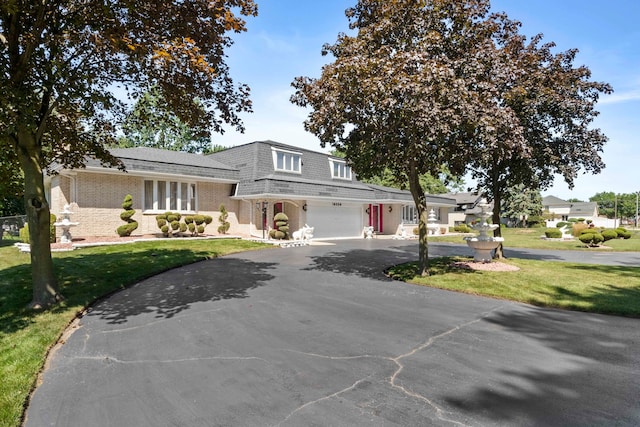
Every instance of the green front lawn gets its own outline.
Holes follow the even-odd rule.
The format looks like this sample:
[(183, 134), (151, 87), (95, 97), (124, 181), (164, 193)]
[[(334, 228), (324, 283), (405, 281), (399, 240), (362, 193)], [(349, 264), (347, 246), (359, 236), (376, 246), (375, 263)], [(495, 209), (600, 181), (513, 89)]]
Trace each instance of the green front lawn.
[(415, 284), (526, 303), (541, 306), (635, 317), (640, 317), (640, 267), (607, 266), (515, 259), (501, 261), (519, 267), (520, 271), (506, 272), (474, 271), (451, 267), (454, 261), (469, 261), (471, 258), (451, 257), (443, 257), (429, 260), (430, 277), (416, 276), (417, 263), (410, 263), (391, 267), (387, 272), (393, 278)]
[(143, 279), (175, 267), (236, 252), (264, 248), (268, 245), (239, 240), (211, 240), (199, 239), (163, 240), (97, 247), (53, 254), (54, 263), (65, 301), (49, 311), (37, 313), (25, 309), (31, 298), (30, 257), (11, 246), (15, 241), (4, 238), (0, 244), (0, 426), (19, 426), (25, 401), (33, 386), (50, 347), (56, 342), (67, 325), (86, 307), (98, 298), (117, 290), (123, 289)]
[[(505, 239), (504, 244), (505, 249), (513, 247), (539, 249), (543, 249), (603, 251), (625, 251), (640, 252), (640, 231), (630, 230), (633, 236), (629, 239), (613, 239), (603, 243), (600, 248), (588, 248), (577, 239), (566, 241), (556, 241), (543, 239), (545, 228), (504, 228), (501, 230), (503, 239)], [(428, 238), (429, 242), (444, 242), (466, 244), (462, 235), (435, 235)]]

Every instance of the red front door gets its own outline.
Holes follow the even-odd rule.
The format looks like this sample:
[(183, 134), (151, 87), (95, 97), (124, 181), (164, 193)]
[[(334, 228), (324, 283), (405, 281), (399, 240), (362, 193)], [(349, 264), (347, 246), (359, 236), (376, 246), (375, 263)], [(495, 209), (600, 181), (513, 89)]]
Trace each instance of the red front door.
[(382, 205), (369, 205), (369, 226), (374, 227), (374, 232), (382, 232)]
[[(283, 204), (282, 202), (278, 202), (273, 204), (273, 214), (272, 218), (273, 218), (279, 213), (283, 212)], [(275, 229), (277, 229), (275, 222), (274, 220), (273, 223), (272, 227)]]

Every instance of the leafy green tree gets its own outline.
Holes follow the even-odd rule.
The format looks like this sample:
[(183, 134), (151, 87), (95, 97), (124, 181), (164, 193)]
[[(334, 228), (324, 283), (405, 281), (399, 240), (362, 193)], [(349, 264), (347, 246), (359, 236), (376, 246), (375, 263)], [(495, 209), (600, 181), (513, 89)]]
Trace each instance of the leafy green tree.
[[(595, 107), (601, 93), (611, 93), (612, 89), (607, 83), (590, 81), (591, 71), (585, 66), (573, 66), (577, 49), (553, 53), (555, 44), (551, 42), (543, 43), (540, 33), (529, 40), (517, 32), (521, 24), (512, 20), (495, 46), (492, 69), (497, 70), (478, 90), (489, 106), (485, 111), (493, 113), (485, 115), (476, 128), (471, 143), (474, 149), (469, 152), (471, 173), (478, 183), (479, 188), (488, 194), (494, 201), (493, 222), (499, 221), (501, 201), (508, 189), (520, 184), (528, 188), (539, 190), (549, 188), (556, 175), (561, 175), (571, 189), (579, 172), (598, 174), (604, 166), (600, 153), (608, 138), (599, 130), (590, 128), (598, 113)], [(502, 256), (502, 245), (496, 252), (498, 258)], [(493, 234), (500, 236), (501, 232), (499, 227)]]
[(49, 208), (45, 195), (43, 172), (53, 163), (69, 168), (82, 168), (87, 156), (99, 159), (103, 165), (123, 168), (122, 163), (108, 152), (106, 145), (115, 143), (116, 128), (124, 111), (124, 103), (118, 101), (113, 89), (122, 87), (131, 99), (137, 99), (152, 88), (156, 88), (170, 111), (186, 125), (201, 128), (211, 126), (214, 132), (221, 132), (225, 123), (242, 130), (239, 112), (250, 111), (249, 87), (234, 84), (225, 61), (225, 50), (233, 43), (228, 33), (245, 31), (243, 16), (257, 15), (257, 7), (253, 0), (192, 0), (188, 2), (177, 0), (158, 1), (88, 0), (82, 2), (11, 0), (0, 3), (0, 149), (16, 157), (24, 176), (24, 195), (29, 224), (33, 286), (32, 307), (46, 307), (61, 299), (53, 268), (49, 243)]
[[(491, 148), (475, 134), (489, 131), (494, 115), (504, 115), (493, 87), (493, 79), (507, 79), (500, 74), (510, 73), (514, 67), (503, 68), (499, 47), (516, 33), (517, 27), (503, 15), (489, 15), (489, 2), (485, 0), (470, 0), (462, 2), (436, 0), (421, 2), (411, 1), (361, 0), (346, 12), (355, 35), (340, 34), (334, 44), (324, 46), (323, 53), (333, 55), (336, 61), (324, 66), (320, 78), (297, 77), (293, 83), (296, 92), (291, 99), (295, 104), (313, 109), (305, 122), (305, 129), (318, 136), (322, 144), (330, 144), (345, 153), (359, 177), (365, 179), (381, 175), (386, 168), (395, 176), (404, 176), (419, 213), (419, 266), (421, 274), (428, 275), (427, 219), (426, 198), (420, 180), (423, 174), (438, 175), (444, 166), (454, 176), (463, 176), (471, 157)], [(510, 129), (504, 125), (501, 129), (507, 135)]]
[[(420, 176), (420, 183), (423, 189), (429, 194), (442, 194), (450, 191), (445, 182), (450, 184), (452, 188), (457, 189), (461, 188), (465, 184), (461, 178), (453, 178), (450, 174), (443, 170), (440, 175), (442, 178), (435, 178), (428, 173), (424, 174)], [(394, 188), (405, 189), (407, 186), (406, 176), (402, 175), (400, 176), (394, 175), (390, 169), (385, 168), (380, 175), (369, 177), (371, 178), (362, 178), (361, 181), (367, 183)], [(333, 149), (329, 153), (336, 157), (344, 158), (345, 154), (337, 149)]]
[[(132, 110), (127, 116), (122, 126), (125, 136), (117, 144), (121, 147), (139, 147), (139, 146), (194, 153), (207, 153), (211, 151), (210, 131), (206, 123), (193, 126), (189, 126), (180, 119), (169, 107), (157, 87), (153, 87), (139, 98)], [(202, 104), (195, 102), (194, 107), (199, 109), (203, 108)]]
[(636, 209), (636, 193), (618, 194), (611, 192), (600, 192), (589, 198), (589, 201), (598, 203), (598, 210), (600, 215), (604, 215), (608, 218), (614, 218), (614, 217), (627, 219), (631, 221), (635, 221)]
[(502, 216), (515, 220), (517, 225), (521, 227), (526, 227), (528, 218), (542, 215), (543, 206), (542, 205), (542, 198), (538, 190), (528, 189), (521, 183), (510, 188), (506, 191), (502, 206)]

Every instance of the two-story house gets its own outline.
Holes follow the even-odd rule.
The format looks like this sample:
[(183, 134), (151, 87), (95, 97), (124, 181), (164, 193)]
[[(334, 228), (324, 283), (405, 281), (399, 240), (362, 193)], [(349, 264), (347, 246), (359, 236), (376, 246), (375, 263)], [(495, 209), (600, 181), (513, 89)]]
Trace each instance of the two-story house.
[[(314, 227), (314, 238), (350, 238), (362, 236), (364, 227), (371, 226), (379, 233), (394, 234), (402, 224), (409, 226), (417, 222), (416, 212), (410, 192), (392, 188), (370, 185), (358, 181), (345, 159), (272, 141), (256, 141), (205, 156), (147, 148), (113, 149), (112, 153), (124, 162), (128, 173), (102, 167), (95, 161), (89, 161), (85, 170), (58, 170), (59, 174), (49, 178), (51, 207), (54, 214), (62, 209), (65, 204), (73, 203), (73, 220), (79, 222), (74, 234), (80, 236), (114, 236), (116, 227), (122, 224), (119, 218), (122, 201), (126, 194), (132, 194), (137, 213), (133, 217), (141, 224), (135, 234), (158, 234), (155, 215), (167, 211), (176, 211), (186, 214), (198, 213), (211, 215), (215, 221), (205, 232), (215, 234), (220, 205), (224, 203), (231, 225), (229, 233), (260, 237), (269, 233), (275, 213), (284, 212), (289, 217), (290, 229), (295, 230), (305, 224)], [(428, 196), (428, 206), (438, 212), (443, 228), (448, 224), (448, 210), (456, 204), (454, 200), (440, 196)]]

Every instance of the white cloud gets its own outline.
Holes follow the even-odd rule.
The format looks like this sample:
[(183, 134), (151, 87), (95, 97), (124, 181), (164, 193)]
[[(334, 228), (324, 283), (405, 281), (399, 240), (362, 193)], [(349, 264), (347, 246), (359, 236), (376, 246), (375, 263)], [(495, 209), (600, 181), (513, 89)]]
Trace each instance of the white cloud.
[(605, 95), (599, 100), (599, 104), (615, 104), (619, 103), (636, 101), (640, 100), (640, 89), (631, 90), (624, 92), (618, 93), (614, 93), (610, 95)]

